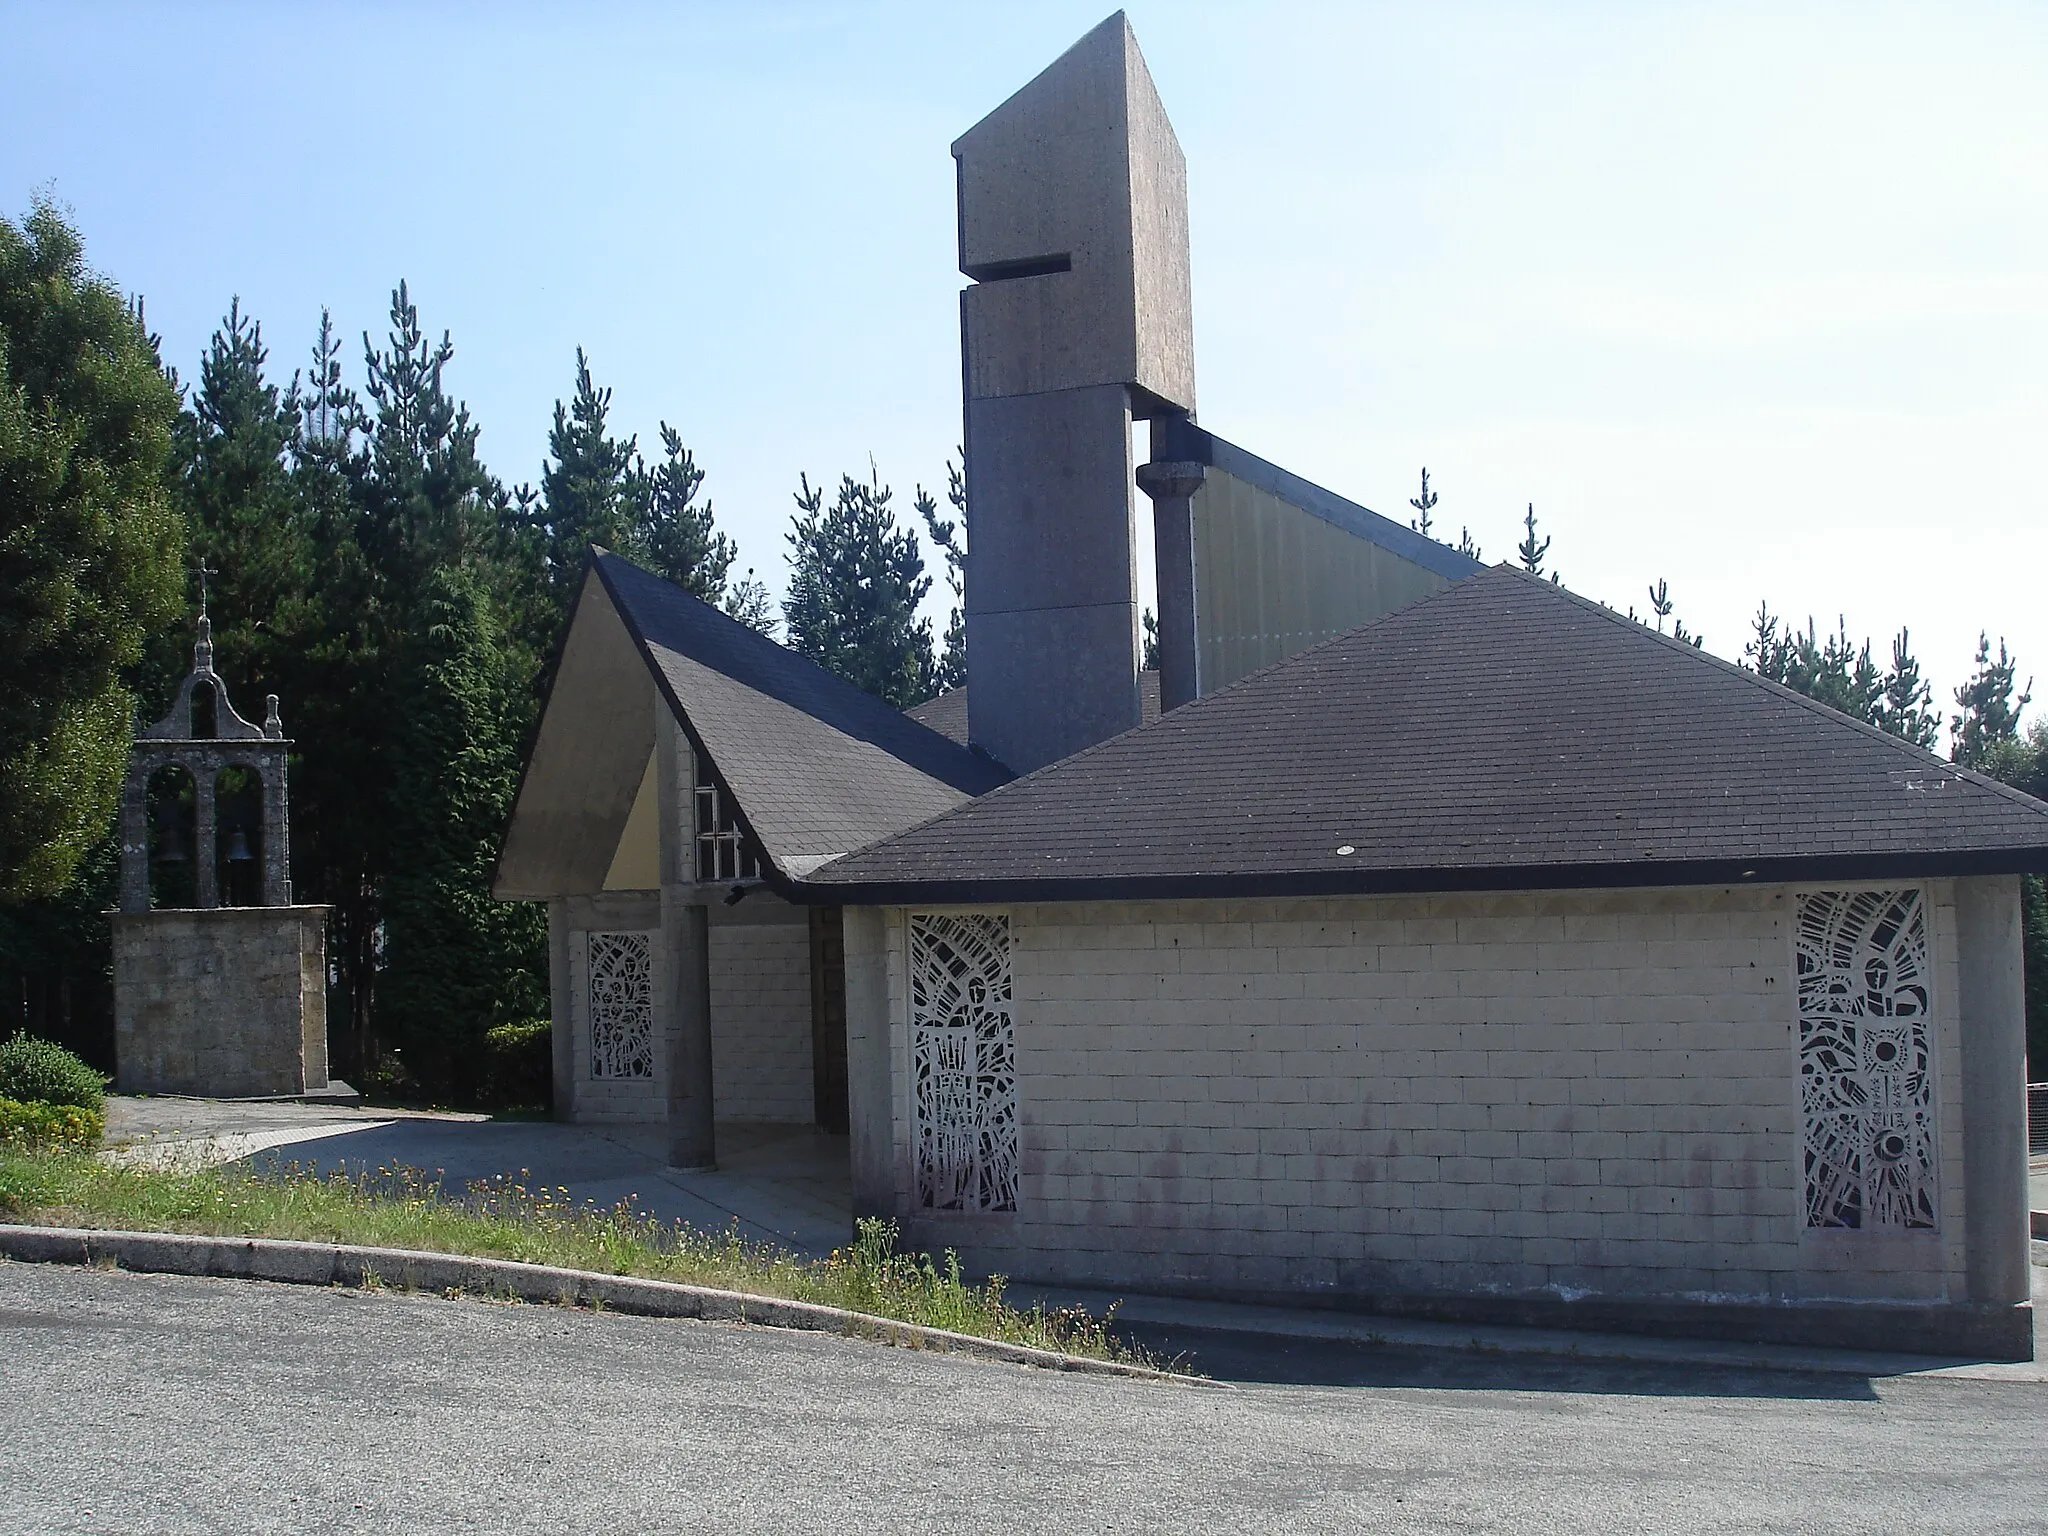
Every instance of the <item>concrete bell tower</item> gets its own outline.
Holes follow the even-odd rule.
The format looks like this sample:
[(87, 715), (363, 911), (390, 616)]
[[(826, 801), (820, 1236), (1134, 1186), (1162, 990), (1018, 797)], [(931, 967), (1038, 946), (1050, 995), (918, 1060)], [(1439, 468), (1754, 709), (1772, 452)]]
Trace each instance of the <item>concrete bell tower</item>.
[(1118, 11), (957, 141), (960, 270), (974, 282), (961, 296), (968, 542), (964, 610), (970, 665), (970, 741), (1022, 773), (1140, 724), (1132, 421), (1193, 414), (1195, 402), (1185, 161), (1127, 21)]

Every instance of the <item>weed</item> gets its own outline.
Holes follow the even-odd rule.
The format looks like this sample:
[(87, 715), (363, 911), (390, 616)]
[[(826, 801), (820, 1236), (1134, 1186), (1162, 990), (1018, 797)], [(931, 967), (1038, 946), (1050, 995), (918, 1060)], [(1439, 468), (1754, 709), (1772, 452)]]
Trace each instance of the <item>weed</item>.
[[(1112, 1334), (1110, 1316), (1097, 1317), (1080, 1308), (1019, 1308), (1008, 1301), (1001, 1276), (979, 1284), (966, 1279), (958, 1254), (902, 1253), (895, 1223), (864, 1218), (853, 1241), (820, 1261), (744, 1237), (735, 1227), (716, 1232), (658, 1220), (627, 1201), (606, 1209), (577, 1203), (564, 1187), (539, 1184), (524, 1172), (478, 1182), (454, 1196), (426, 1171), (405, 1167), (320, 1174), (293, 1165), (265, 1172), (244, 1165), (212, 1168), (108, 1163), (78, 1152), (0, 1148), (0, 1219), (60, 1225), (280, 1238), (458, 1254), (668, 1280), (838, 1307), (898, 1321), (1076, 1355), (1153, 1365), (1149, 1356)], [(361, 1287), (381, 1290), (384, 1280), (366, 1270)]]

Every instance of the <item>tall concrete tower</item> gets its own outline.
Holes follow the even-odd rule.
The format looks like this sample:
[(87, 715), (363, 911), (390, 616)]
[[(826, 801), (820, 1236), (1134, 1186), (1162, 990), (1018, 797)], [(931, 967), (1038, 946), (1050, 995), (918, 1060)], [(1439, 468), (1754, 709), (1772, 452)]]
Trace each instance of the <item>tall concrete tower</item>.
[(969, 739), (1015, 770), (1027, 772), (1140, 723), (1131, 421), (1192, 414), (1195, 403), (1185, 161), (1125, 16), (1118, 11), (957, 141), (960, 268), (974, 283), (961, 294), (968, 544), (964, 608), (970, 666)]

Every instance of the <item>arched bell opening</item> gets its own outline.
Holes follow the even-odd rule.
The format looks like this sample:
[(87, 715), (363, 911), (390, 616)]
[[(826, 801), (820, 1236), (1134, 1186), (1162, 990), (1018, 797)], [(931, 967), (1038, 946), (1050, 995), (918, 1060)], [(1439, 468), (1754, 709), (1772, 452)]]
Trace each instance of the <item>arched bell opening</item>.
[(254, 906), (263, 904), (264, 835), (263, 816), (264, 786), (260, 775), (254, 767), (237, 764), (220, 769), (214, 783), (216, 889), (222, 906)]
[(209, 740), (218, 738), (218, 691), (210, 681), (200, 678), (193, 683), (190, 696), (190, 728), (193, 739)]
[(152, 908), (191, 908), (199, 905), (199, 856), (197, 828), (197, 790), (193, 774), (176, 764), (158, 767), (149, 777), (146, 794), (149, 899)]

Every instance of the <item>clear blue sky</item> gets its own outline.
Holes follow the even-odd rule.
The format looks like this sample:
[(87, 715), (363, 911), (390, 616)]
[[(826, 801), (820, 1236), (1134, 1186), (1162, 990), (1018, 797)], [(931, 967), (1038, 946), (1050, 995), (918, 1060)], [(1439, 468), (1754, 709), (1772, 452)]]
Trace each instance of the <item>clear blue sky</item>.
[[(1757, 603), (1883, 639), (1903, 623), (1943, 694), (1963, 676), (1980, 626), (2007, 637), (2048, 701), (2048, 173), (2048, 6), (1226, 5), (1134, 3), (1129, 13), (1189, 159), (1201, 419), (1223, 435), (1389, 515), (1405, 516), (1419, 465), (1431, 467), (1446, 531), (1468, 525), (1490, 559), (1508, 556), (1532, 500), (1569, 586), (1626, 608), (1660, 575), (1713, 651), (1736, 656)], [(281, 374), (300, 363), (325, 304), (358, 354), (403, 276), (431, 328), (453, 332), (452, 386), (482, 423), (485, 457), (506, 481), (537, 479), (552, 403), (568, 390), (579, 343), (642, 441), (666, 418), (696, 450), (720, 519), (776, 588), (793, 483), (875, 463), (896, 486), (937, 485), (960, 430), (950, 141), (1106, 13), (1107, 3), (919, 5), (0, 6), (0, 207), (17, 216), (45, 185), (76, 214), (95, 266), (146, 300), (169, 359), (186, 378), (233, 294), (261, 321)]]

